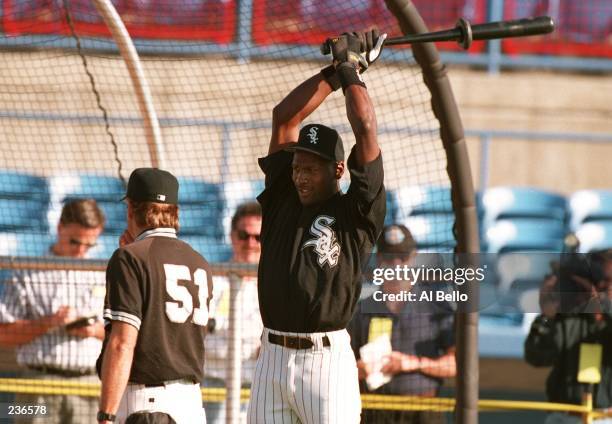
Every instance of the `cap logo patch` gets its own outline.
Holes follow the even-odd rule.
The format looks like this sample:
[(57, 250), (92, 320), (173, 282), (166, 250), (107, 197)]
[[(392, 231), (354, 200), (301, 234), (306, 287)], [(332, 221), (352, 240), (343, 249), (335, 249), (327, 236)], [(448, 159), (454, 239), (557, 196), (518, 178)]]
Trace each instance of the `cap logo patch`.
[(307, 135), (310, 140), (310, 143), (313, 144), (318, 144), (318, 132), (319, 128), (317, 127), (311, 127)]
[(399, 244), (403, 242), (405, 238), (404, 234), (399, 227), (390, 227), (385, 233), (385, 240), (388, 245), (395, 245)]
[(166, 196), (162, 194), (158, 194), (157, 196), (156, 194), (156, 199), (160, 201), (164, 201), (166, 200)]

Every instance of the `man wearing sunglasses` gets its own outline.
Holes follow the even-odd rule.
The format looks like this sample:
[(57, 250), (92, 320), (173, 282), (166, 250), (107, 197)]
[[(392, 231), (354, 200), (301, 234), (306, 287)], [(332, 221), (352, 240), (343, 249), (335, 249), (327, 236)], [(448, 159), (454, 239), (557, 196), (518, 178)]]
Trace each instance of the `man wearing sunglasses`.
[[(25, 369), (25, 377), (49, 380), (53, 379), (92, 383), (97, 381), (95, 374), (95, 361), (101, 349), (104, 332), (101, 317), (105, 292), (105, 272), (64, 270), (26, 271), (15, 273), (6, 287), (6, 291), (0, 302), (0, 345), (16, 348), (17, 363)], [(93, 198), (68, 201), (63, 207), (57, 229), (57, 240), (50, 248), (49, 254), (57, 257), (72, 258), (85, 258), (90, 248), (96, 245), (97, 240), (103, 229), (105, 217)], [(96, 414), (97, 408), (97, 398), (66, 395), (17, 394), (15, 402), (20, 405), (45, 405), (48, 413), (44, 418), (44, 423), (76, 423)], [(22, 418), (19, 422), (38, 422), (31, 418)]]
[[(211, 303), (211, 318), (209, 322), (209, 332), (206, 339), (204, 387), (226, 387), (228, 368), (227, 359), (230, 339), (229, 328), (229, 278), (220, 275), (213, 277), (213, 299)], [(244, 278), (241, 283), (238, 300), (243, 324), (241, 335), (241, 379), (243, 388), (250, 387), (261, 342), (261, 335), (263, 328), (260, 315), (257, 291), (257, 278)], [(262, 219), (261, 214), (261, 206), (256, 202), (248, 202), (239, 206), (232, 217), (230, 234), (233, 253), (231, 262), (258, 265), (261, 251), (260, 236)], [(225, 402), (207, 402), (204, 404), (208, 424), (225, 423)], [(243, 403), (241, 413), (245, 416), (247, 405)]]

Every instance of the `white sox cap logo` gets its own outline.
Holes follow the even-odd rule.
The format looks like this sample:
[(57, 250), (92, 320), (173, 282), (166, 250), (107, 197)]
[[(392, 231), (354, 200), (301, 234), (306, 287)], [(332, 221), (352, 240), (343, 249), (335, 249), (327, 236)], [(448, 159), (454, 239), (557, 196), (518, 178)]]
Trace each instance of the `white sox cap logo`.
[(335, 218), (329, 216), (321, 215), (315, 219), (310, 229), (310, 233), (316, 237), (304, 243), (303, 248), (313, 246), (315, 252), (318, 256), (318, 263), (322, 269), (326, 262), (332, 268), (337, 265), (340, 253), (340, 246), (337, 242), (335, 232), (329, 227), (335, 222)]
[(318, 144), (318, 132), (319, 128), (317, 127), (311, 127), (309, 130), (308, 136), (311, 144)]

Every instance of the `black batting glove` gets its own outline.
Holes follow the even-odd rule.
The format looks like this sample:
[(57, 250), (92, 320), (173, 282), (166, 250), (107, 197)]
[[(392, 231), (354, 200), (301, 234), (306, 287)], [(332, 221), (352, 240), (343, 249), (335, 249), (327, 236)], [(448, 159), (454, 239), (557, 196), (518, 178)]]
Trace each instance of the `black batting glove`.
[(362, 69), (362, 72), (366, 70), (369, 65), (376, 61), (381, 54), (384, 42), (387, 37), (386, 33), (381, 34), (377, 28), (373, 28), (372, 30), (362, 32), (354, 33), (360, 40), (361, 45), (360, 52), (362, 59), (361, 63), (365, 62), (368, 65)]
[(368, 66), (367, 61), (364, 56), (361, 55), (361, 41), (358, 35), (354, 33), (345, 33), (337, 37), (327, 40), (327, 42), (330, 47), (334, 65), (337, 67), (348, 63), (356, 69), (365, 68)]

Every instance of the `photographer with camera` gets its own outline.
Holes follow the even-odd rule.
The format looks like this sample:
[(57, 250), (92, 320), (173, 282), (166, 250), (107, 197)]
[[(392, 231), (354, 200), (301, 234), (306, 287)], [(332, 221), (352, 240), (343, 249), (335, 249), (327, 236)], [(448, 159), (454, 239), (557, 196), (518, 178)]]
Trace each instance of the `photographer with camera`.
[[(546, 383), (547, 398), (551, 402), (582, 404), (584, 396), (592, 392), (594, 409), (612, 408), (612, 249), (585, 255), (564, 255), (558, 270), (545, 278), (540, 291), (540, 303), (541, 313), (533, 323), (525, 345), (525, 360), (535, 367), (553, 366)], [(578, 377), (581, 351), (594, 346), (601, 353), (600, 382), (594, 386), (580, 382)], [(578, 423), (583, 422), (579, 414), (555, 412), (548, 415), (545, 424), (560, 423)], [(592, 422), (601, 423), (612, 423), (612, 418), (603, 418)]]

